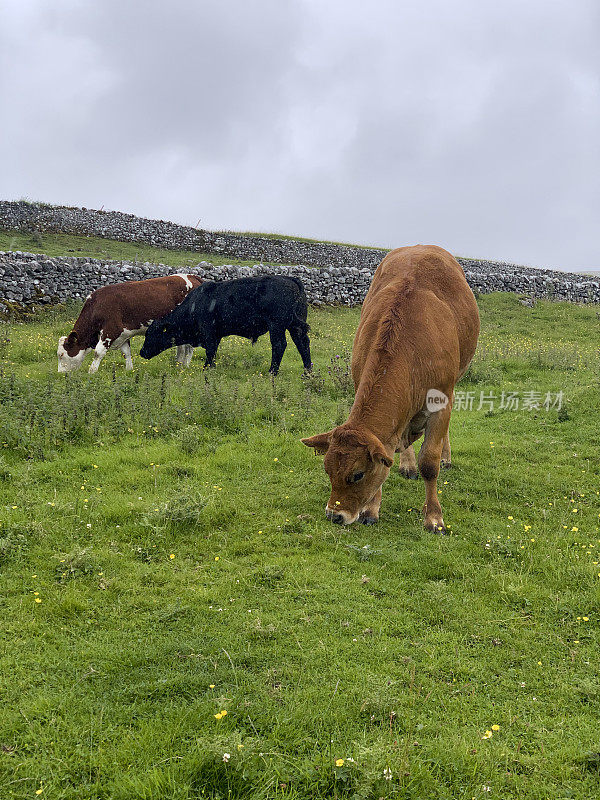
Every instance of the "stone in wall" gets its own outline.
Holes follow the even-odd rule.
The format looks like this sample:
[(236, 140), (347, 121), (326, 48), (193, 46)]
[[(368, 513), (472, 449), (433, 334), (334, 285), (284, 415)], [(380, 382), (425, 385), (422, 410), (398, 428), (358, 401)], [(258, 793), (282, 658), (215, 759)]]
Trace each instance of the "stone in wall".
[[(195, 271), (216, 281), (248, 274), (292, 274), (303, 279), (311, 303), (361, 304), (370, 283), (374, 270), (386, 251), (380, 249), (206, 231), (159, 220), (152, 220), (118, 212), (62, 207), (22, 202), (0, 201), (0, 229), (21, 231), (58, 232), (99, 236), (116, 240), (142, 242), (168, 249), (183, 249), (201, 252), (225, 254), (244, 260), (257, 260), (254, 267), (216, 266), (201, 261)], [(54, 258), (26, 253), (0, 253), (0, 298), (26, 304), (52, 297), (60, 300), (85, 297), (89, 291), (107, 283), (166, 274), (177, 271), (160, 264), (131, 264), (83, 258)], [(585, 276), (478, 259), (458, 258), (473, 289), (479, 292), (505, 291), (522, 293), (535, 298), (546, 298), (584, 303), (600, 303), (600, 283)]]
[[(0, 252), (0, 300), (27, 306), (42, 303), (83, 300), (90, 291), (107, 284), (171, 274), (181, 271), (161, 264), (108, 261), (82, 257), (50, 257), (46, 255), (20, 252)], [(218, 281), (253, 275), (277, 274), (298, 277), (303, 281), (309, 301), (314, 304), (335, 304), (353, 306), (361, 304), (369, 287), (375, 267), (339, 267), (313, 268), (306, 265), (278, 265), (259, 263), (253, 266), (225, 265), (217, 266), (203, 260), (194, 268), (186, 268), (186, 272), (194, 273), (203, 278)], [(531, 297), (586, 303), (600, 303), (600, 282), (579, 276), (542, 270), (529, 270), (508, 265), (500, 272), (482, 265), (487, 263), (471, 261), (465, 271), (469, 284), (476, 292), (511, 291)]]

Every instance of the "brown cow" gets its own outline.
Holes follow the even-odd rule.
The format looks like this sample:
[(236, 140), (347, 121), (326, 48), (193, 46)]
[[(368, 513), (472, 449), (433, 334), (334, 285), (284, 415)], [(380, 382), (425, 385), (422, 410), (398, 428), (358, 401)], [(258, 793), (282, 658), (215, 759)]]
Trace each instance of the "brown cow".
[(331, 431), (301, 440), (308, 446), (325, 455), (324, 465), (333, 486), (326, 508), (327, 517), (337, 523), (351, 524), (358, 519), (365, 524), (377, 523), (382, 496), (382, 485), (389, 473), (395, 452), (401, 453), (401, 472), (410, 475), (416, 462), (412, 444), (424, 433), (418, 465), (426, 485), (426, 502), (423, 509), (425, 529), (445, 532), (437, 490), (437, 481), (443, 449), (449, 463), (448, 428), (455, 384), (466, 371), (475, 352), (479, 330), (479, 315), (475, 299), (460, 266), (450, 253), (438, 246), (419, 246), (394, 249), (380, 263), (362, 307), (360, 323), (353, 342), (352, 373), (356, 391), (354, 403), (347, 421)]
[[(104, 286), (92, 292), (87, 298), (80, 314), (68, 336), (60, 337), (58, 345), (58, 372), (70, 372), (80, 367), (86, 355), (92, 351), (96, 354), (88, 370), (95, 374), (102, 359), (109, 350), (120, 348), (126, 360), (126, 369), (133, 369), (129, 339), (145, 332), (152, 321), (169, 313), (180, 303), (191, 290), (202, 283), (195, 275), (176, 274), (167, 276)], [(188, 365), (194, 349), (185, 345), (177, 348), (177, 362)]]

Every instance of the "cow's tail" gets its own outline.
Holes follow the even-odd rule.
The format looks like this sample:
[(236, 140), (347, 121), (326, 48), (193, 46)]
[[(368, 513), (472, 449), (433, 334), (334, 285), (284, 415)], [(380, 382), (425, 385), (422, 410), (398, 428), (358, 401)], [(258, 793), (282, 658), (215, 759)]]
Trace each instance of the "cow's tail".
[(307, 334), (311, 327), (306, 323), (307, 305), (307, 299), (304, 285), (300, 278), (292, 276), (286, 276), (297, 285), (300, 291), (300, 295), (297, 301), (292, 315), (293, 321), (293, 326), (301, 331), (302, 333)]
[(288, 275), (284, 277), (286, 277), (297, 285), (300, 290), (302, 295), (305, 296), (305, 288), (303, 283), (301, 279), (294, 276)]
[(310, 327), (306, 321), (301, 317), (297, 311), (294, 311), (293, 318), (293, 327), (299, 330), (306, 335), (310, 331)]

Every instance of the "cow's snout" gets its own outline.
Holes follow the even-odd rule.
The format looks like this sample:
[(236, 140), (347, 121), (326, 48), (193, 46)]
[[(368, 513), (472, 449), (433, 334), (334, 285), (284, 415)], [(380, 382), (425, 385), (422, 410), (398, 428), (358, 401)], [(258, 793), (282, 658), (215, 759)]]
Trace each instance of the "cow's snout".
[(347, 511), (337, 508), (333, 509), (326, 505), (326, 518), (335, 524), (349, 525), (354, 522), (357, 516)]

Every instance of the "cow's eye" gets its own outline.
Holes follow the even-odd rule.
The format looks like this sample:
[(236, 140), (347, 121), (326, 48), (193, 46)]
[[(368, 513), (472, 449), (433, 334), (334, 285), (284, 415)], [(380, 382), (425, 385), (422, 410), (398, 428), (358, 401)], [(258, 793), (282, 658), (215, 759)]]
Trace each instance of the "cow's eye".
[(355, 483), (363, 479), (365, 475), (365, 471), (361, 471), (354, 474), (348, 478), (348, 482), (351, 483)]

